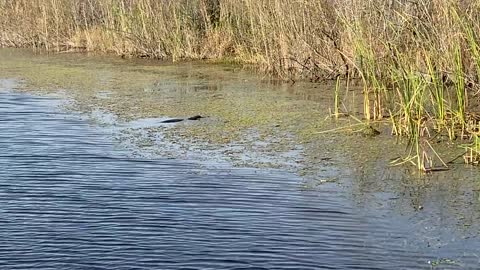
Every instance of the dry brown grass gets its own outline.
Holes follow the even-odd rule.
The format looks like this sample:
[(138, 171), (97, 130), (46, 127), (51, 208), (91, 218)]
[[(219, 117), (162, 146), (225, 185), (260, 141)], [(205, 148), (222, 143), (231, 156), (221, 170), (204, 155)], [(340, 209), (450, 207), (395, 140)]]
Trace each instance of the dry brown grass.
[(329, 76), (342, 71), (342, 47), (341, 34), (343, 26), (334, 1), (317, 1), (313, 0), (295, 1), (283, 0), (269, 1), (245, 0), (241, 1), (225, 0), (136, 0), (0, 0), (0, 43), (4, 46), (33, 47), (42, 47), (51, 50), (64, 50), (79, 49), (93, 51), (106, 51), (124, 55), (179, 59), (192, 58), (233, 59), (240, 62), (257, 64), (265, 70), (286, 76), (300, 74), (314, 78)]
[(476, 74), (474, 61), (468, 46), (468, 34), (459, 19), (475, 33), (480, 29), (479, 14), (480, 1), (459, 1), (344, 0), (177, 0), (0, 0), (0, 45), (21, 47), (32, 46), (56, 50), (80, 49), (94, 51), (106, 51), (124, 55), (179, 59), (191, 58), (234, 59), (240, 62), (257, 64), (266, 70), (282, 76), (301, 75), (313, 79), (333, 78), (337, 75), (349, 73), (358, 75), (366, 69), (359, 46), (367, 47), (377, 63), (373, 68), (381, 74), (387, 72), (382, 65), (390, 66), (392, 61), (397, 61), (395, 54), (400, 54), (424, 73), (425, 65), (422, 54), (426, 50), (433, 55), (439, 70), (444, 68), (446, 73), (452, 65), (452, 46), (457, 40), (462, 44), (467, 72)]

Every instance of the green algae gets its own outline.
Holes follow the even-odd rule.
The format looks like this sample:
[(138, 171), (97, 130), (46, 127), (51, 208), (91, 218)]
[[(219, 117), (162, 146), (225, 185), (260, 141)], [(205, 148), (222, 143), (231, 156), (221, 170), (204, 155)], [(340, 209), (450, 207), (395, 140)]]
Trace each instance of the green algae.
[[(35, 55), (23, 50), (4, 50), (0, 56), (2, 64), (0, 71), (1, 77), (18, 78), (24, 82), (20, 90), (41, 93), (63, 93), (72, 101), (68, 108), (86, 113), (100, 110), (114, 115), (118, 121), (126, 123), (145, 118), (204, 116), (200, 121), (172, 125), (169, 129), (151, 130), (147, 136), (153, 137), (157, 133), (162, 133), (163, 142), (174, 143), (184, 150), (193, 149), (223, 149), (220, 153), (235, 164), (241, 166), (270, 167), (279, 168), (286, 163), (295, 164), (304, 157), (298, 154), (292, 155), (291, 151), (298, 151), (302, 141), (307, 141), (305, 134), (314, 132), (327, 123), (318, 116), (327, 114), (325, 104), (291, 95), (293, 87), (287, 84), (273, 84), (264, 82), (262, 78), (253, 76), (248, 72), (226, 65), (222, 66), (192, 62), (172, 65), (159, 62), (142, 62), (114, 59), (106, 56), (66, 55)], [(138, 146), (144, 148), (153, 144), (137, 141)], [(280, 163), (275, 157), (285, 155), (286, 162)], [(261, 148), (256, 142), (266, 142)], [(311, 84), (311, 91), (317, 91)], [(324, 89), (324, 96), (330, 91)]]
[[(16, 90), (40, 93), (61, 93), (71, 100), (68, 108), (88, 114), (98, 111), (114, 115), (118, 122), (125, 123), (147, 118), (184, 118), (194, 115), (201, 115), (205, 117), (199, 121), (188, 121), (162, 128), (142, 127), (149, 132), (133, 131), (124, 133), (123, 140), (134, 142), (139, 147), (163, 155), (175, 157), (175, 151), (204, 153), (210, 148), (218, 158), (225, 159), (239, 166), (286, 168), (303, 175), (315, 174), (322, 165), (328, 164), (327, 160), (333, 159), (341, 163), (349, 163), (356, 167), (355, 163), (367, 160), (375, 162), (379, 159), (389, 159), (399, 155), (403, 149), (393, 145), (390, 139), (370, 139), (376, 132), (364, 138), (358, 138), (355, 131), (319, 134), (320, 132), (340, 126), (350, 126), (353, 120), (348, 118), (335, 121), (329, 117), (329, 109), (333, 103), (333, 85), (321, 85), (303, 82), (292, 85), (260, 77), (232, 65), (216, 65), (193, 62), (171, 64), (162, 62), (131, 59), (121, 59), (102, 55), (68, 54), (34, 54), (27, 50), (2, 49), (0, 55), (0, 77), (17, 78), (23, 81), (22, 87)], [(388, 153), (382, 150), (386, 147), (393, 149)], [(155, 139), (160, 133), (162, 140)], [(138, 136), (146, 141), (135, 140)]]

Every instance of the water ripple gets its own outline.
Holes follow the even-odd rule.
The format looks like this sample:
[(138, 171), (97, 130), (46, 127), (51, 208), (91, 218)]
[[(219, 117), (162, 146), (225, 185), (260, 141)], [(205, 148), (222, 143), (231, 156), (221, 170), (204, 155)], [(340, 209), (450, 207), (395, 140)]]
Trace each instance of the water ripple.
[(106, 134), (76, 117), (53, 108), (51, 99), (20, 94), (0, 93), (0, 265), (2, 269), (267, 269), (413, 269), (426, 268), (430, 253), (409, 247), (408, 225), (393, 223), (380, 215), (367, 218), (354, 206), (341, 189), (333, 187), (314, 192), (302, 191), (295, 177), (276, 171), (259, 172), (247, 169), (206, 169), (198, 164), (186, 161), (137, 159), (116, 148)]

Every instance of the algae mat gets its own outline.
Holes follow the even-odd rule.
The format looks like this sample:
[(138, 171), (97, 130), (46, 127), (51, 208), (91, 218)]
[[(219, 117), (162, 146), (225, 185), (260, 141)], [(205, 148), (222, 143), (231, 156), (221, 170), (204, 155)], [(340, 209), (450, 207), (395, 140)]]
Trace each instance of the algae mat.
[[(128, 60), (103, 55), (35, 53), (29, 50), (1, 49), (0, 54), (0, 77), (17, 79), (22, 82), (16, 90), (35, 92), (40, 94), (59, 93), (70, 100), (69, 109), (83, 112), (99, 124), (114, 127), (122, 127), (116, 135), (118, 140), (137, 154), (174, 158), (200, 159), (217, 162), (225, 161), (238, 166), (286, 169), (302, 175), (321, 175), (323, 183), (341, 171), (346, 172), (360, 168), (388, 167), (388, 160), (404, 154), (404, 147), (395, 144), (385, 131), (381, 138), (366, 138), (358, 135), (359, 127), (332, 133), (321, 133), (337, 126), (347, 126), (357, 123), (352, 119), (344, 119), (338, 122), (329, 117), (333, 101), (333, 85), (322, 85), (304, 82), (294, 85), (270, 80), (235, 66), (191, 62), (174, 64), (150, 60)], [(184, 118), (199, 114), (205, 117), (199, 121), (186, 121), (176, 124), (160, 125), (161, 121), (170, 118)]]

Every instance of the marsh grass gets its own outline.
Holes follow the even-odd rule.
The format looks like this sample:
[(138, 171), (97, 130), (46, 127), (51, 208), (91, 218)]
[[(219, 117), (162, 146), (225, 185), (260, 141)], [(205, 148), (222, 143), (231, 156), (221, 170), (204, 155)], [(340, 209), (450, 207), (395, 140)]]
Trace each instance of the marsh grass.
[[(57, 51), (75, 50), (109, 52), (128, 57), (144, 57), (176, 60), (187, 59), (209, 59), (255, 65), (261, 70), (286, 79), (304, 78), (316, 82), (341, 78), (360, 81), (363, 87), (363, 119), (367, 124), (388, 117), (395, 135), (407, 137), (414, 150), (413, 154), (418, 168), (425, 168), (425, 152), (432, 152), (421, 142), (439, 134), (446, 134), (450, 140), (474, 137), (471, 132), (479, 124), (474, 116), (479, 110), (469, 104), (469, 99), (477, 99), (480, 88), (480, 0), (462, 1), (344, 0), (242, 0), (77, 0), (0, 0), (0, 45), (15, 47), (31, 47)], [(340, 98), (337, 80), (334, 115), (339, 116)]]
[(480, 137), (478, 134), (474, 134), (472, 142), (470, 144), (462, 145), (461, 147), (465, 149), (466, 153), (464, 156), (464, 159), (465, 163), (470, 164), (478, 165), (480, 162)]

